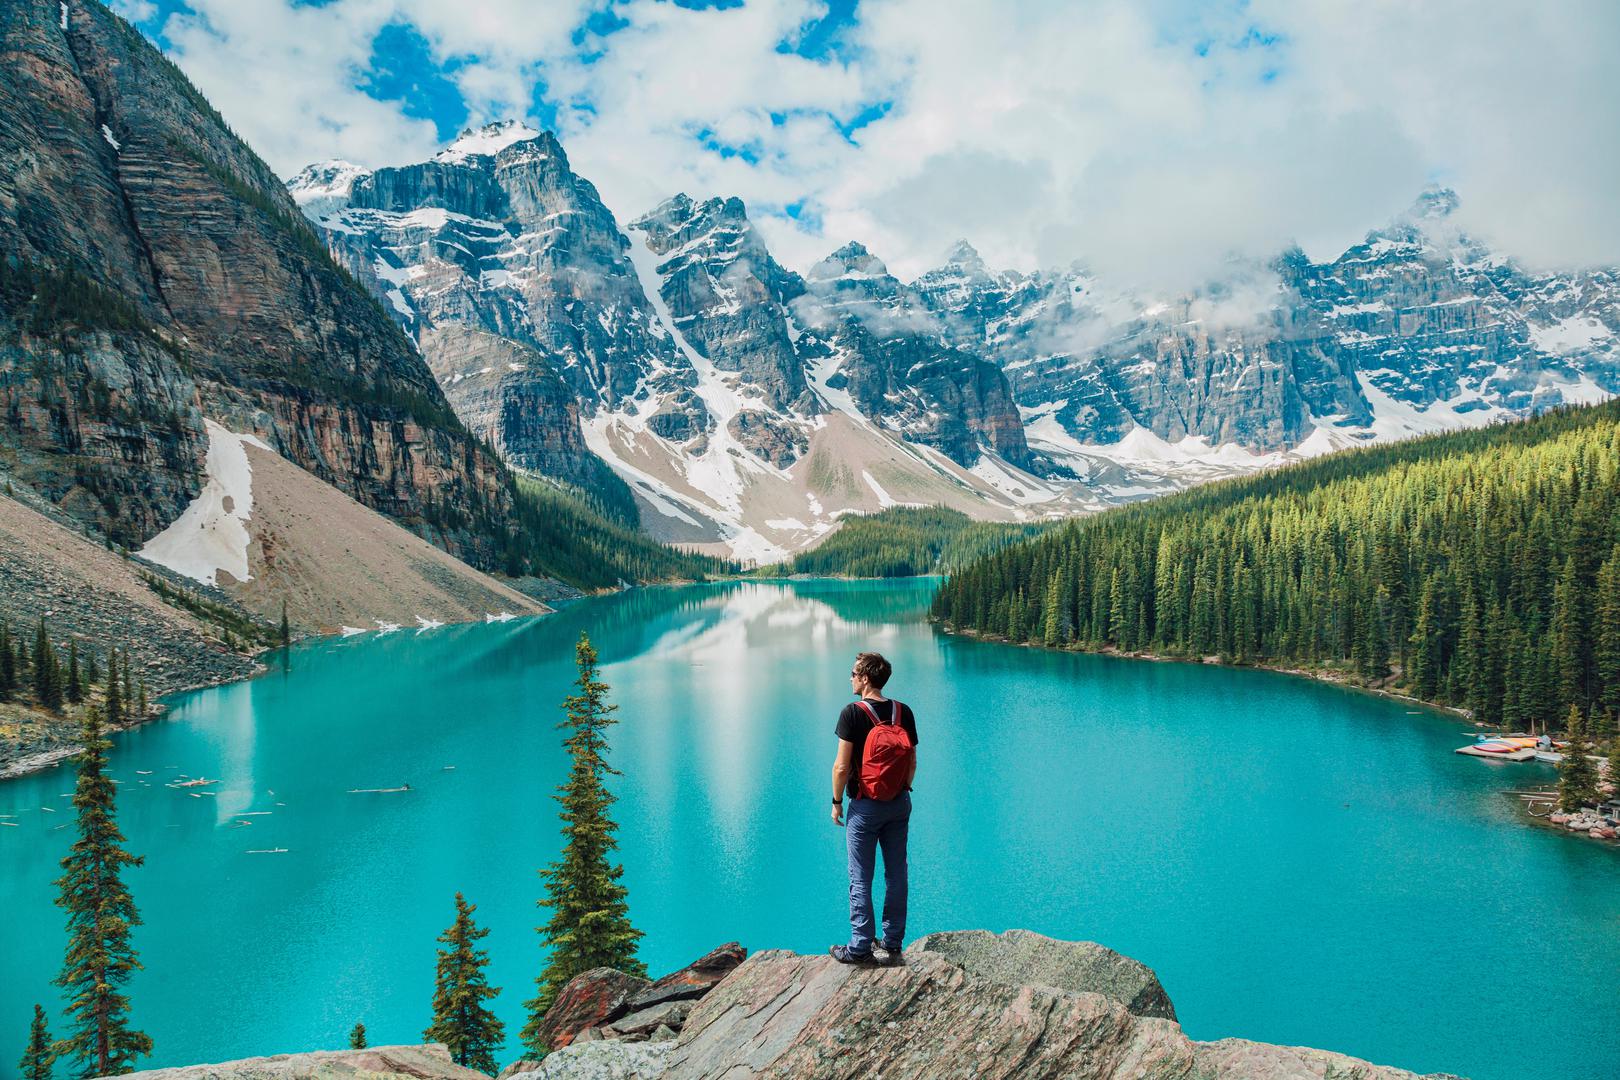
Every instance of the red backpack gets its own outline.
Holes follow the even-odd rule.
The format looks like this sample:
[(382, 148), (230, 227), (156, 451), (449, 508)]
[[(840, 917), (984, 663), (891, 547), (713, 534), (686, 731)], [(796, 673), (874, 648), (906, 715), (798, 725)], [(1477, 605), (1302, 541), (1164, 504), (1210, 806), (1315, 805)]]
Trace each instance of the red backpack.
[(874, 725), (866, 737), (859, 777), (859, 791), (866, 797), (882, 801), (892, 800), (906, 790), (914, 748), (910, 737), (900, 722), (902, 706), (898, 701), (892, 701), (892, 718), (884, 721), (865, 699), (856, 702), (870, 715)]

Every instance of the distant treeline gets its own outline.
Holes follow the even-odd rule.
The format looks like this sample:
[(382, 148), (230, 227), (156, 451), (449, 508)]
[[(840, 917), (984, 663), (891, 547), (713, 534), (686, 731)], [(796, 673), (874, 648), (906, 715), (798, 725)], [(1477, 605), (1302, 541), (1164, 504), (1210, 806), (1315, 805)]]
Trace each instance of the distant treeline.
[(601, 505), (582, 492), (560, 483), (517, 474), (515, 516), (518, 534), (510, 550), (508, 572), (514, 576), (525, 571), (545, 573), (585, 589), (611, 588), (622, 583), (706, 580), (709, 576), (734, 572), (735, 566), (716, 558), (684, 552), (662, 544), (611, 515), (614, 508)]
[(825, 541), (812, 550), (798, 554), (784, 567), (772, 567), (771, 571), (813, 575), (884, 578), (924, 575), (949, 571), (1015, 541), (1039, 535), (1042, 525), (976, 522), (960, 512), (942, 507), (892, 507), (876, 514), (847, 517)]
[(1333, 667), (1362, 682), (1396, 687), (1427, 700), (1466, 708), (1485, 723), (1514, 729), (1563, 723), (1571, 706), (1593, 716), (1597, 730), (1611, 729), (1620, 706), (1620, 403), (1551, 412), (1533, 420), (1349, 452), (1074, 521), (1034, 541), (997, 552), (955, 573), (935, 597), (934, 614), (944, 624), (1018, 642), (1222, 658), (1231, 662)]

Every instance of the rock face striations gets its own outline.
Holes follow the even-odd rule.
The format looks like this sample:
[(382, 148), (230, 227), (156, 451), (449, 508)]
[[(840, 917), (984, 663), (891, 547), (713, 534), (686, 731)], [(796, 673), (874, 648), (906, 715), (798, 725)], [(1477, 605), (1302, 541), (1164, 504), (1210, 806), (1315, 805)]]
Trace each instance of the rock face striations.
[(820, 538), (849, 510), (874, 510), (896, 502), (942, 502), (992, 517), (1021, 517), (1023, 504), (1060, 498), (1016, 467), (1032, 463), (1006, 379), (995, 365), (952, 345), (900, 283), (885, 273), (861, 280), (862, 303), (850, 303), (855, 274), (802, 277), (777, 264), (738, 199), (671, 198), (621, 230), (588, 181), (574, 174), (555, 138), (511, 122), (469, 131), (430, 162), (370, 172), (337, 161), (309, 167), (288, 188), (343, 263), (368, 285), (418, 343), (458, 415), (515, 465), (583, 485), (612, 483), (602, 460), (629, 483), (649, 530), (666, 539), (709, 546), (747, 561), (776, 558)]
[[(541, 1061), (518, 1061), (501, 1071), (500, 1080), (735, 1080), (747, 1077), (829, 1080), (881, 1077), (1028, 1080), (1418, 1080), (1417, 1075), (1328, 1052), (1230, 1039), (1207, 1043), (1189, 1041), (1173, 1018), (1175, 1011), (1151, 970), (1094, 943), (1061, 942), (1023, 931), (931, 934), (908, 947), (901, 967), (859, 968), (785, 951), (760, 952), (743, 961), (741, 947), (728, 945), (653, 984), (601, 968), (571, 981), (546, 1019), (555, 1048)], [(448, 1065), (442, 1047), (434, 1045), (331, 1054), (302, 1054), (134, 1074), (164, 1080), (300, 1080), (362, 1074), (460, 1080), (467, 1072)]]
[[(498, 557), (509, 482), (500, 463), (481, 451), (452, 413), (431, 373), (390, 317), (334, 263), (277, 178), (230, 130), (185, 78), (133, 29), (98, 3), (18, 0), (0, 11), (0, 106), (8, 120), (0, 129), (0, 401), (18, 478), (113, 539), (134, 547), (177, 516), (196, 492), (206, 448), (204, 416), (259, 435), (286, 457), (365, 504), (429, 534), (455, 552), (486, 563)], [(439, 529), (430, 506), (480, 507)]]

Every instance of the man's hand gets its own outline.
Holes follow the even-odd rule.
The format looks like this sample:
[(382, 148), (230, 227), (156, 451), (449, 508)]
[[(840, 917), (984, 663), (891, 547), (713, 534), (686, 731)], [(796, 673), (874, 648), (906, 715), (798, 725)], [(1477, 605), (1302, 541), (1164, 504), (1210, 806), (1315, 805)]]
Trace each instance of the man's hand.
[(831, 808), (831, 819), (834, 824), (841, 827), (844, 825), (843, 814), (843, 807), (842, 802), (833, 802)]

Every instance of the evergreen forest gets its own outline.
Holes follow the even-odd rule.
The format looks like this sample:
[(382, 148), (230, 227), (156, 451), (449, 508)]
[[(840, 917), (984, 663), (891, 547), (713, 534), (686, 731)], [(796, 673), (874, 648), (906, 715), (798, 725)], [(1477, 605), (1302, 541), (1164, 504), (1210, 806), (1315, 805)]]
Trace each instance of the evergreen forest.
[(1593, 733), (1612, 732), (1620, 705), (1620, 402), (1556, 411), (1525, 421), (1357, 450), (1102, 513), (986, 556), (954, 574), (935, 597), (933, 615), (948, 628), (1024, 643), (1336, 671), (1349, 682), (1402, 691), (1431, 702), (1462, 708), (1492, 727), (1541, 730), (1562, 725), (1571, 707), (1590, 717)]
[(1046, 526), (975, 521), (959, 511), (936, 506), (932, 507), (891, 507), (876, 514), (847, 517), (818, 547), (795, 555), (785, 566), (770, 567), (766, 572), (827, 576), (886, 578), (945, 573), (1010, 543), (1038, 535)]

